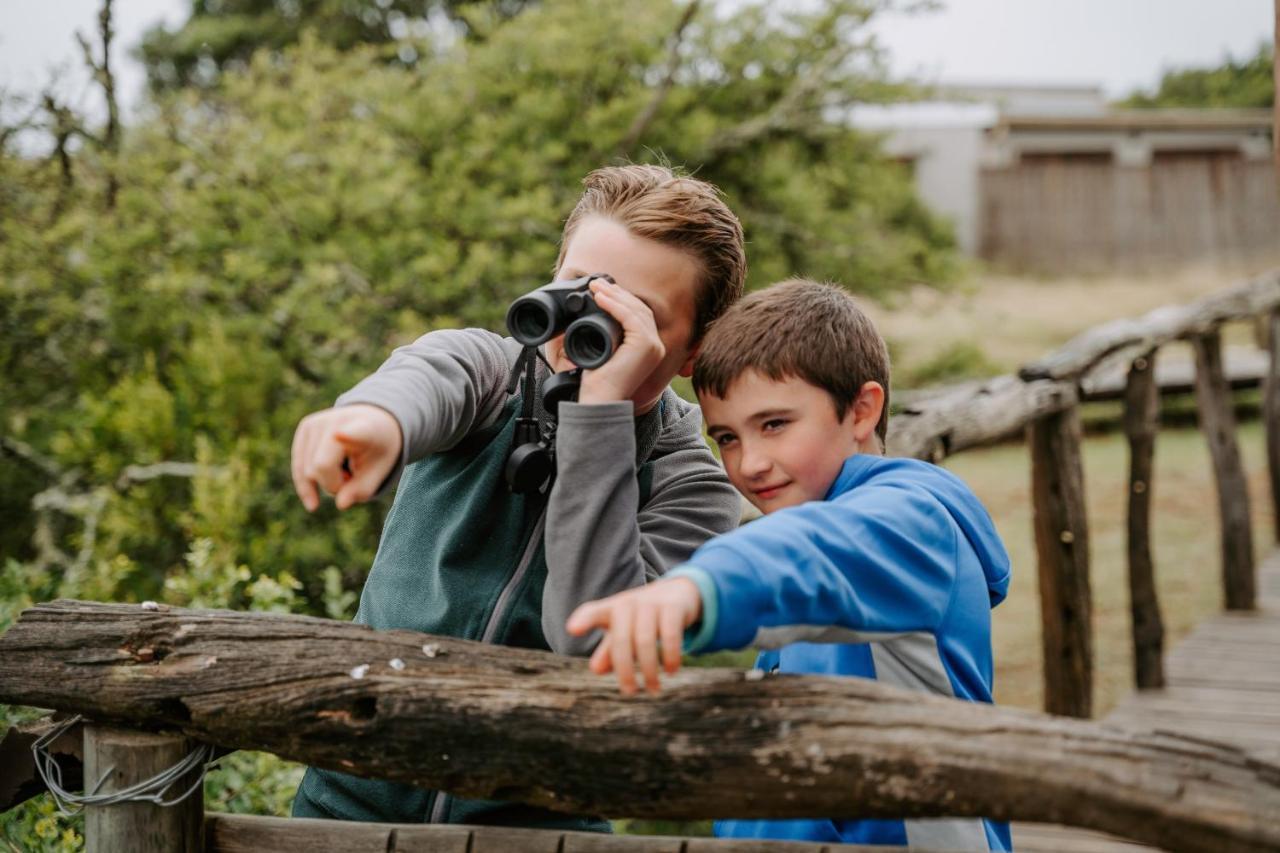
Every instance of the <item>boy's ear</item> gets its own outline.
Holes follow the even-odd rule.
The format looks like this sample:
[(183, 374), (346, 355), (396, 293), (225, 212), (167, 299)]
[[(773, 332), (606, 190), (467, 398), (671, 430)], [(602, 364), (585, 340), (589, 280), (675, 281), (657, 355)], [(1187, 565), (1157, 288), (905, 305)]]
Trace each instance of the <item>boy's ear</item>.
[(678, 375), (685, 378), (691, 377), (693, 370), (693, 366), (701, 346), (701, 341), (691, 349), (687, 358), (678, 371)]
[(853, 428), (855, 440), (861, 445), (873, 440), (884, 408), (885, 396), (884, 388), (877, 381), (868, 381), (861, 386), (851, 409), (854, 420)]

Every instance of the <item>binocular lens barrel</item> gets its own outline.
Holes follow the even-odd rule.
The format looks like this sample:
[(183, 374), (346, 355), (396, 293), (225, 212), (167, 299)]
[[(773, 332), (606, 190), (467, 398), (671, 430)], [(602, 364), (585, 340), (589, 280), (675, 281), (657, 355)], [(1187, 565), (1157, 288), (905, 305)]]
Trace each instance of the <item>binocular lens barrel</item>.
[(565, 336), (565, 354), (578, 366), (587, 369), (594, 369), (606, 363), (612, 355), (621, 338), (621, 329), (613, 318), (598, 314), (579, 318), (570, 325)]
[(506, 319), (506, 324), (513, 338), (524, 346), (535, 346), (545, 342), (554, 336), (558, 330), (560, 310), (559, 306), (554, 299), (542, 293), (534, 292), (518, 299), (511, 304)]

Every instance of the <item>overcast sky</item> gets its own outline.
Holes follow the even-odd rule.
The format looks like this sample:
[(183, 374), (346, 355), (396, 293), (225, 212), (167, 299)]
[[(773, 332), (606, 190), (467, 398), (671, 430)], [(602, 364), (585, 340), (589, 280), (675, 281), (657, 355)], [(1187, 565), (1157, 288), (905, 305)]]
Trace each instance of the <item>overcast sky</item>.
[[(1252, 54), (1261, 41), (1273, 38), (1274, 0), (946, 0), (944, 10), (914, 17), (888, 16), (875, 28), (891, 53), (894, 72), (924, 78), (926, 82), (1101, 84), (1110, 96), (1123, 96), (1138, 87), (1153, 87), (1165, 67), (1213, 64), (1229, 54), (1241, 58)], [(79, 63), (73, 32), (95, 33), (98, 0), (0, 0), (0, 88), (30, 92), (39, 88), (59, 66), (64, 69), (63, 94), (78, 95), (81, 106), (95, 106)], [(115, 0), (117, 44), (128, 50), (137, 44), (146, 28), (162, 21), (175, 25), (184, 19), (189, 0)], [(124, 104), (135, 104), (141, 95), (143, 76), (138, 63), (121, 51), (116, 60)]]

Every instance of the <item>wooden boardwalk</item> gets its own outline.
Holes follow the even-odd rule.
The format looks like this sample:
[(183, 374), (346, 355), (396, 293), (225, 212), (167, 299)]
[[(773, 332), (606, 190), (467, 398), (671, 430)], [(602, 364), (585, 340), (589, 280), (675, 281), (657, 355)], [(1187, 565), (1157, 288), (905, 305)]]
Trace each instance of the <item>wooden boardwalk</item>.
[[(1258, 610), (1248, 613), (1223, 613), (1200, 624), (1166, 656), (1166, 688), (1134, 694), (1122, 701), (1105, 719), (1121, 727), (1163, 730), (1235, 744), (1264, 760), (1280, 765), (1280, 550), (1276, 550), (1258, 568)], [(1014, 824), (1014, 848), (1021, 853), (1116, 853), (1154, 850), (1148, 846), (1125, 842), (1102, 834), (1042, 825)]]

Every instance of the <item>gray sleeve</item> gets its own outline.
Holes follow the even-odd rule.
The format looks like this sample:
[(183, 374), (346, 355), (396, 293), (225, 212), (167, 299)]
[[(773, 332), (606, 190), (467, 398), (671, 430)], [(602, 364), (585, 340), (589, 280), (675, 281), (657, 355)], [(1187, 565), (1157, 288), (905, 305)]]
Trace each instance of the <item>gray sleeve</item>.
[(397, 480), (404, 466), (429, 454), (452, 447), (468, 433), (494, 422), (506, 399), (506, 382), (520, 347), (514, 342), (482, 329), (433, 331), (394, 351), (376, 372), (339, 397), (336, 406), (364, 403), (375, 405), (388, 411), (398, 421), (404, 438), (400, 461), (384, 483), (382, 489)]
[(631, 402), (590, 405), (562, 404), (557, 435), (557, 477), (550, 496), (545, 535), (548, 574), (543, 596), (542, 627), (551, 649), (562, 654), (587, 655), (599, 640), (598, 633), (576, 638), (567, 634), (564, 624), (574, 609), (582, 603), (643, 585), (683, 561), (707, 539), (738, 526), (742, 501), (698, 433), (656, 461), (649, 500), (640, 508), (635, 461), (635, 428)]

